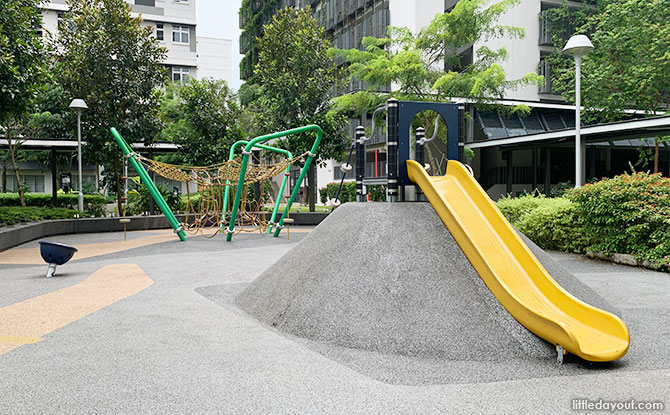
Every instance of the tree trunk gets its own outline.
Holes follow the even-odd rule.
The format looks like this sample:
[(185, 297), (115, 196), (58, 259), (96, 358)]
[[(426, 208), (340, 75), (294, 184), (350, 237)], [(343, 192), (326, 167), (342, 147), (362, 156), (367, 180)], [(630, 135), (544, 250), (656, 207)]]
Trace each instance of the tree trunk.
[(2, 164), (2, 176), (1, 189), (2, 193), (5, 193), (7, 191), (6, 187), (7, 177), (7, 165), (6, 161), (3, 161)]
[(116, 188), (117, 198), (117, 206), (119, 214), (121, 217), (125, 216), (125, 212), (123, 208), (123, 204), (120, 181), (118, 161), (118, 157), (114, 156), (114, 171)]
[(9, 127), (5, 130), (7, 131), (6, 135), (8, 143), (11, 161), (17, 188), (19, 195), (20, 199), (20, 203), (22, 207), (26, 207), (25, 197), (23, 187), (20, 178), (19, 172), (19, 168), (18, 164), (16, 160), (16, 153), (17, 149), (15, 144), (13, 144), (13, 140), (11, 136), (11, 128)]
[(314, 164), (311, 164), (308, 170), (307, 179), (307, 200), (309, 207), (309, 212), (315, 212), (314, 188), (316, 184), (315, 181), (315, 169)]
[(655, 139), (655, 145), (654, 164), (654, 168), (653, 172), (658, 174), (659, 170), (660, 149), (659, 139), (657, 136)]

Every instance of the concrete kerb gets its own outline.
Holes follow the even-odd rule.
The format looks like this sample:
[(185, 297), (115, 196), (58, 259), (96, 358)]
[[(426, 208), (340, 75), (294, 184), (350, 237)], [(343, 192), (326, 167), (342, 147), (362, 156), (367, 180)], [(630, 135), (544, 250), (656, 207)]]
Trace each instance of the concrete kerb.
[[(22, 224), (0, 228), (0, 252), (36, 239), (58, 235), (84, 233), (117, 232), (123, 232), (123, 224), (119, 223), (119, 217), (111, 218), (88, 218), (57, 220), (52, 220)], [(150, 216), (133, 216), (128, 218), (132, 220), (127, 225), (127, 231), (166, 229), (170, 228), (168, 221), (163, 215), (154, 215)], [(293, 213), (289, 216), (296, 221), (292, 224), (311, 226), (318, 225), (329, 213), (313, 212)], [(178, 221), (183, 222), (187, 219), (185, 215), (176, 215)]]

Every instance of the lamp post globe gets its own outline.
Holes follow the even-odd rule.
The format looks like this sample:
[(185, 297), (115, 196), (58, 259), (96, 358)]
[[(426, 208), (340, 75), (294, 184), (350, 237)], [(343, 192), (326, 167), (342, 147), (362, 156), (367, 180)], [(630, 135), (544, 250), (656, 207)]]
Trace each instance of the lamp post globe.
[(84, 210), (83, 196), (82, 183), (82, 166), (81, 143), (81, 112), (89, 108), (83, 99), (73, 99), (69, 106), (69, 108), (77, 112), (77, 127), (78, 149), (78, 184), (79, 188), (78, 199), (78, 210), (83, 213)]
[(575, 115), (575, 187), (579, 187), (584, 183), (585, 161), (585, 145), (581, 139), (581, 65), (582, 57), (592, 51), (594, 47), (589, 38), (584, 35), (574, 35), (568, 41), (563, 49), (563, 53), (574, 57), (576, 66), (575, 77), (575, 104), (576, 108)]

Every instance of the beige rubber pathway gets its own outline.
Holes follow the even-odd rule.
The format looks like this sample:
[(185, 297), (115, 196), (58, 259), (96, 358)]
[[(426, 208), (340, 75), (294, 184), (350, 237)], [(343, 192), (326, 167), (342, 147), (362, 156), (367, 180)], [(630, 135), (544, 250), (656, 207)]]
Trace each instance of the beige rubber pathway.
[[(75, 247), (79, 250), (74, 255), (73, 260), (80, 260), (107, 254), (115, 253), (154, 244), (171, 241), (178, 241), (177, 237), (171, 232), (163, 234), (147, 236), (136, 238), (111, 242), (84, 244), (79, 244)], [(11, 249), (0, 253), (0, 264), (9, 265), (23, 264), (28, 265), (44, 264), (44, 261), (41, 256), (39, 247), (31, 247), (29, 248), (21, 248)]]
[[(78, 250), (74, 255), (72, 260), (75, 261), (124, 251), (155, 244), (172, 241), (178, 241), (177, 237), (172, 230), (162, 230), (158, 231), (149, 231), (153, 233), (161, 232), (161, 234), (111, 242), (107, 242), (87, 244), (78, 244), (75, 246)], [(34, 265), (45, 264), (41, 256), (39, 247), (31, 247), (29, 248), (16, 248), (0, 252), (0, 264), (5, 265)], [(312, 228), (293, 228), (289, 229), (291, 233), (307, 233), (312, 231)], [(195, 235), (189, 235), (186, 237), (191, 237)]]
[(153, 281), (137, 264), (117, 264), (103, 267), (78, 284), (7, 306), (0, 309), (0, 356), (20, 347), (25, 344), (31, 344), (43, 340), (43, 336), (114, 303), (139, 292), (152, 285)]

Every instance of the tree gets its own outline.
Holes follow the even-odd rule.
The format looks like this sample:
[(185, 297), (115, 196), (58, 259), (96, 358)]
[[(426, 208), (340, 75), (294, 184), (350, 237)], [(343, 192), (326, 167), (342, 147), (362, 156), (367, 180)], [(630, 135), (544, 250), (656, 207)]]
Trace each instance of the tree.
[(122, 211), (120, 172), (121, 151), (116, 145), (109, 132), (109, 127), (116, 127), (127, 141), (150, 143), (155, 139), (160, 129), (158, 113), (159, 89), (166, 80), (165, 70), (161, 63), (166, 55), (166, 49), (160, 46), (153, 36), (151, 27), (142, 27), (142, 19), (131, 17), (129, 4), (122, 0), (68, 0), (69, 11), (65, 14), (62, 28), (55, 42), (55, 66), (53, 70), (69, 98), (84, 98), (90, 108), (82, 114), (82, 137), (86, 139), (85, 156), (89, 161), (113, 167), (119, 212)]
[[(341, 110), (359, 111), (363, 108), (370, 110), (391, 96), (406, 100), (431, 101), (447, 101), (457, 98), (469, 99), (480, 104), (491, 104), (497, 99), (502, 99), (507, 91), (526, 85), (542, 82), (536, 73), (530, 73), (518, 80), (508, 80), (500, 63), (508, 58), (506, 48), (493, 50), (483, 45), (476, 50), (476, 58), (471, 63), (464, 59), (465, 53), (473, 44), (490, 38), (501, 37), (521, 38), (525, 34), (522, 28), (495, 24), (500, 16), (519, 3), (519, 0), (503, 0), (492, 4), (487, 0), (460, 0), (450, 12), (436, 15), (429, 25), (416, 34), (405, 28), (389, 27), (385, 38), (364, 37), (362, 43), (363, 48), (346, 50), (332, 49), (330, 55), (342, 58), (348, 66), (349, 76), (367, 83), (369, 89), (340, 97), (336, 101), (336, 107)], [(420, 114), (419, 121), (431, 136), (436, 114)], [(386, 90), (392, 85), (398, 89), (389, 94), (379, 94), (378, 90)]]
[[(259, 62), (255, 69), (254, 78), (261, 87), (257, 104), (260, 125), (267, 132), (284, 130), (310, 124), (317, 124), (324, 130), (324, 137), (319, 148), (317, 163), (330, 159), (338, 159), (342, 158), (349, 139), (345, 130), (346, 117), (331, 110), (331, 94), (339, 79), (338, 70), (333, 61), (328, 55), (330, 43), (326, 36), (325, 31), (311, 15), (311, 9), (307, 7), (299, 10), (288, 8), (281, 10), (265, 28), (264, 36), (259, 40)], [(283, 142), (284, 146), (295, 154), (300, 154), (310, 149), (314, 139), (313, 133), (288, 136)], [(308, 180), (308, 199), (312, 208), (315, 180), (312, 168)]]
[(161, 103), (161, 116), (165, 125), (161, 138), (179, 144), (181, 148), (180, 155), (183, 163), (195, 165), (211, 165), (227, 160), (230, 147), (236, 141), (243, 139), (244, 135), (238, 125), (237, 121), (240, 115), (240, 110), (235, 98), (225, 82), (206, 79), (201, 81), (193, 80), (185, 84), (173, 84), (168, 87)]
[[(659, 111), (667, 111), (670, 106), (670, 34), (670, 8), (665, 0), (611, 0), (602, 2), (599, 12), (591, 14), (584, 25), (577, 29), (577, 33), (589, 33), (595, 48), (589, 55), (585, 56), (582, 65), (582, 90), (583, 104), (586, 109), (585, 116), (598, 121), (613, 121), (621, 118), (627, 109), (635, 108), (643, 111), (648, 115), (654, 115)], [(567, 99), (574, 101), (574, 63), (570, 61), (563, 65), (556, 65), (555, 75), (557, 87)], [(658, 172), (659, 154), (659, 142), (664, 138), (656, 137), (655, 143), (654, 172)]]
[[(0, 0), (0, 69), (0, 125), (9, 144), (9, 150), (7, 155), (3, 156), (3, 160), (11, 160), (20, 199), (21, 205), (25, 206), (24, 192), (19, 173), (19, 165), (18, 150), (23, 138), (18, 132), (21, 128), (22, 118), (29, 112), (37, 90), (44, 74), (42, 67), (43, 56), (41, 43), (36, 30), (41, 25), (41, 21), (38, 7), (39, 1), (33, 0)], [(3, 190), (6, 186), (6, 161), (3, 165)]]

